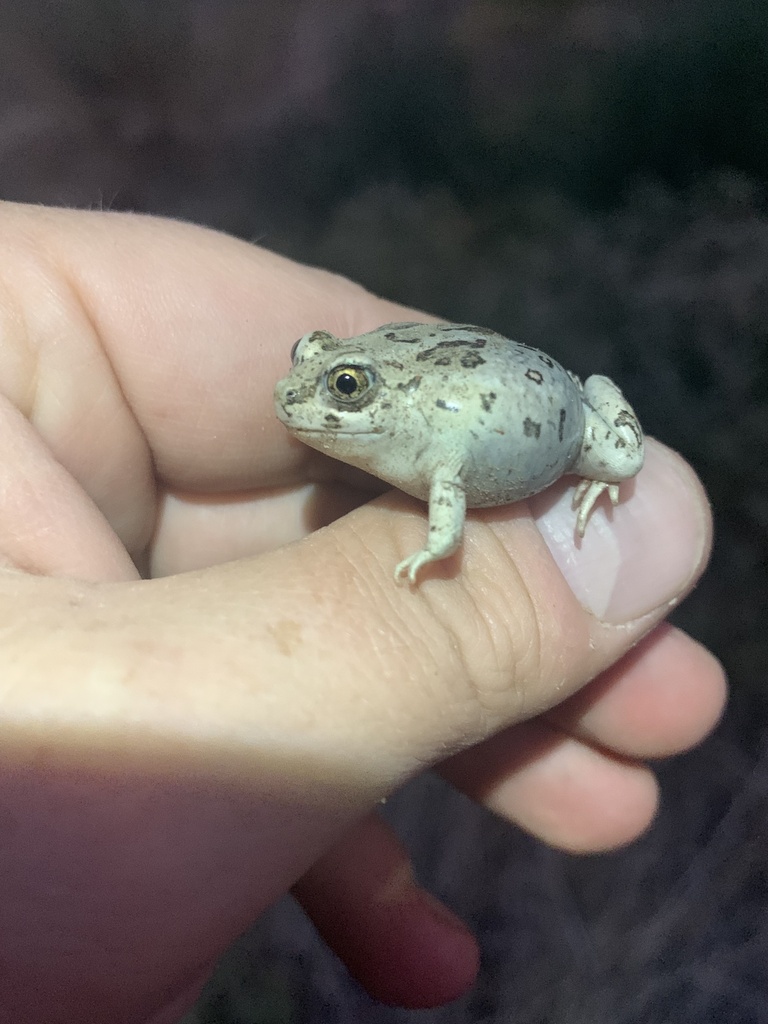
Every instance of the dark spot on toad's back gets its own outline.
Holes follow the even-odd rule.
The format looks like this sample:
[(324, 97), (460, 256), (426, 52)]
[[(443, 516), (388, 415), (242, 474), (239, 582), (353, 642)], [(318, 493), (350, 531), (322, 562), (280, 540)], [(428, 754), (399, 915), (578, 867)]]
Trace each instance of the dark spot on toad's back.
[(397, 389), (404, 392), (411, 392), (417, 389), (420, 385), (422, 379), (421, 375), (416, 375), (406, 382), (401, 382), (397, 384)]
[(462, 356), (460, 360), (461, 366), (468, 369), (473, 369), (480, 365), (484, 364), (486, 360), (476, 352), (471, 352)]
[(525, 375), (525, 377), (534, 383), (539, 384), (539, 385), (543, 383), (543, 376), (540, 371), (532, 369), (527, 369)]
[(554, 363), (552, 359), (540, 352), (538, 357), (547, 367), (552, 368), (554, 367)]
[(523, 423), (523, 429), (526, 437), (534, 437), (539, 440), (541, 430), (541, 423), (533, 421), (530, 417), (526, 417)]
[(566, 418), (566, 410), (562, 407), (559, 414), (558, 434), (558, 438), (561, 443), (563, 441), (565, 420)]
[(437, 399), (435, 404), (439, 408), (446, 411), (457, 412), (459, 411), (459, 408), (455, 405), (451, 403), (447, 402), (443, 399)]
[(329, 413), (324, 417), (324, 421), (328, 427), (335, 428), (339, 427), (341, 425), (341, 421), (340, 417), (333, 413)]
[(487, 344), (485, 339), (480, 338), (478, 339), (456, 339), (448, 341), (443, 341), (434, 346), (419, 353), (416, 358), (420, 361), (431, 359), (434, 354), (441, 349), (458, 348), (483, 348)]
[(485, 412), (490, 412), (497, 397), (496, 393), (490, 391), (489, 393), (480, 395), (482, 407)]
[(434, 366), (447, 366), (451, 364), (451, 358), (448, 356), (443, 356), (434, 360)]
[(621, 410), (615, 419), (614, 424), (617, 428), (625, 426), (630, 428), (635, 436), (639, 445), (641, 439), (639, 426), (634, 416), (627, 410)]
[(421, 361), (427, 359), (431, 359), (435, 352), (439, 352), (443, 348), (474, 348), (474, 342), (468, 341), (439, 341), (430, 348), (426, 348), (415, 357)]

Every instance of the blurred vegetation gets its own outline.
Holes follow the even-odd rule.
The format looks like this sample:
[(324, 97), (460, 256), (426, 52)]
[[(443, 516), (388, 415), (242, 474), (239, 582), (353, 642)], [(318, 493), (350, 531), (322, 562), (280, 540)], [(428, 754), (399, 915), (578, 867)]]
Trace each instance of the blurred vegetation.
[[(472, 212), (492, 211), (497, 234), (514, 227), (532, 192), (551, 190), (586, 209), (615, 209), (641, 177), (678, 190), (723, 167), (764, 182), (768, 174), (768, 5), (752, 0), (715, 4), (708, 0), (629, 0), (601, 7), (578, 0), (470, 0), (449, 4), (428, 0), (399, 5), (291, 0), (246, 4), (233, 0), (171, 0), (159, 6), (146, 0), (84, 0), (66, 5), (30, 0), (22, 7), (0, 0), (0, 106), (11, 97), (1, 78), (14, 76), (28, 115), (23, 148), (14, 147), (12, 131), (0, 137), (0, 195), (15, 199), (46, 192), (46, 176), (57, 175), (58, 198), (78, 203), (97, 180), (111, 205), (173, 213), (196, 207), (202, 187), (227, 189), (231, 222), (221, 226), (249, 234), (248, 218), (268, 218), (268, 226), (322, 220), (340, 202), (374, 184), (395, 181), (415, 191), (443, 189)], [(73, 163), (92, 151), (93, 162), (67, 184), (61, 180), (62, 151), (69, 144)], [(45, 134), (30, 140), (29, 129), (37, 123)], [(61, 135), (52, 154), (51, 130)]]
[(209, 982), (195, 1010), (186, 1015), (180, 1024), (274, 1024), (296, 1024), (299, 1019), (295, 995), (292, 991), (286, 971), (275, 968), (264, 971), (258, 963), (248, 962), (244, 955), (238, 956), (239, 950), (235, 950), (229, 957), (225, 976), (218, 971)]
[[(514, 123), (489, 118), (473, 100), (472, 80), (477, 70), (458, 45), (437, 49), (433, 37), (404, 55), (380, 51), (373, 60), (349, 67), (338, 84), (344, 123), (360, 135), (355, 179), (395, 177), (415, 187), (441, 185), (471, 205), (487, 205), (510, 199), (521, 187), (556, 188), (561, 194), (588, 206), (616, 206), (640, 177), (650, 178), (680, 189), (725, 166), (757, 179), (768, 179), (768, 5), (745, 0), (720, 5), (695, 1), (650, 16), (641, 37), (603, 52), (565, 38), (539, 38), (548, 26), (535, 19), (521, 30), (533, 50), (542, 46), (543, 75), (525, 101), (506, 92), (502, 81), (498, 100), (518, 113)], [(505, 3), (511, 18), (521, 5)], [(540, 5), (551, 18), (551, 4)], [(509, 27), (519, 33), (517, 21)]]
[(257, 191), (294, 210), (296, 221), (321, 224), (337, 204), (375, 184), (395, 182), (417, 194), (442, 189), (495, 234), (537, 225), (529, 213), (533, 193), (553, 192), (584, 209), (617, 209), (640, 180), (648, 179), (679, 191), (726, 167), (758, 181), (768, 180), (768, 6), (746, 0), (720, 5), (700, 1), (642, 8), (636, 31), (570, 32), (560, 16), (584, 6), (573, 2), (520, 4), (497, 1), (469, 7), (462, 21), (442, 24), (418, 20), (418, 5), (397, 20), (372, 15), (360, 22), (358, 44), (341, 54), (331, 80), (328, 117), (292, 110), (271, 135), (270, 151), (252, 165)]
[(764, 181), (768, 176), (768, 5), (754, 0), (736, 0), (723, 4), (695, 2), (663, 19), (651, 35), (613, 57), (595, 80), (593, 107), (589, 116), (582, 157), (585, 174), (570, 179), (580, 183), (575, 191), (602, 204), (615, 201), (634, 177), (652, 177), (674, 187), (686, 187), (714, 169), (728, 167)]

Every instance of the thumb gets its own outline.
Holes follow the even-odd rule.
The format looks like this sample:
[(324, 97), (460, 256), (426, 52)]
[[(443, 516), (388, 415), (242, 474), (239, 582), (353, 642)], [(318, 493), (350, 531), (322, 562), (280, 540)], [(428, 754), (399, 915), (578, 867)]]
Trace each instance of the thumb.
[(468, 521), (462, 552), (412, 589), (393, 581), (393, 566), (422, 543), (425, 509), (399, 493), (384, 496), (298, 542), (264, 556), (156, 580), (94, 586), (8, 574), (0, 594), (10, 616), (21, 600), (37, 610), (25, 623), (25, 655), (6, 668), (6, 713), (32, 714), (59, 730), (77, 718), (98, 722), (101, 749), (112, 727), (117, 746), (129, 745), (128, 733), (157, 737), (165, 763), (174, 749), (212, 759), (217, 769), (302, 793), (302, 800), (362, 810), (420, 768), (559, 703), (625, 653), (676, 605), (703, 569), (711, 540), (707, 501), (694, 474), (678, 456), (653, 443), (632, 494), (611, 513), (593, 513), (588, 534), (577, 548), (566, 487), (526, 505), (475, 512)]
[[(82, 696), (82, 674), (93, 674), (100, 657), (132, 664), (117, 700), (110, 691), (104, 715), (114, 714), (116, 731), (130, 721), (145, 732), (163, 728), (166, 757), (170, 742), (214, 751), (217, 770), (232, 769), (281, 788), (298, 786), (303, 800), (360, 811), (419, 769), (561, 701), (624, 654), (676, 605), (702, 571), (711, 541), (707, 501), (692, 471), (678, 456), (653, 443), (632, 494), (611, 513), (595, 512), (583, 542), (575, 547), (567, 487), (525, 506), (489, 510), (470, 516), (462, 553), (414, 589), (394, 583), (393, 566), (421, 543), (425, 526), (424, 508), (397, 493), (384, 496), (301, 541), (262, 557), (153, 581), (115, 585), (111, 590), (108, 639), (91, 629), (83, 643), (83, 664), (69, 654), (63, 669), (72, 682), (55, 690), (67, 713)], [(83, 595), (83, 603), (104, 605), (104, 587)]]

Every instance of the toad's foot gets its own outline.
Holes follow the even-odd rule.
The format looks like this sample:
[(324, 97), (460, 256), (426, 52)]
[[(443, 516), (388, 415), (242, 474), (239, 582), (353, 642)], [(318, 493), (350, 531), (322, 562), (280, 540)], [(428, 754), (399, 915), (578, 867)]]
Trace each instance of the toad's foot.
[(413, 554), (402, 561), (397, 565), (394, 575), (396, 581), (407, 579), (410, 584), (415, 584), (419, 570), (425, 565), (434, 561), (439, 560), (440, 556), (436, 556), (426, 549), (423, 549)]
[(578, 485), (573, 496), (572, 507), (578, 510), (576, 525), (576, 531), (579, 538), (584, 536), (587, 523), (590, 514), (597, 501), (603, 492), (607, 491), (612, 505), (617, 506), (619, 499), (619, 484), (583, 479)]

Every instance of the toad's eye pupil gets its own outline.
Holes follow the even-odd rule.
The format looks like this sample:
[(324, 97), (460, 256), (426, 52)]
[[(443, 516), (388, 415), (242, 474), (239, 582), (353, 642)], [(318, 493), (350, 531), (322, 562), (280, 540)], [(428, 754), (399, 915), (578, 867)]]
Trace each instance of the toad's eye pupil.
[(357, 402), (369, 393), (374, 381), (373, 375), (365, 368), (353, 365), (343, 365), (335, 368), (329, 372), (327, 379), (327, 388), (337, 402)]
[(352, 395), (357, 391), (360, 385), (358, 380), (351, 373), (341, 373), (336, 377), (335, 382), (336, 389), (346, 395)]

